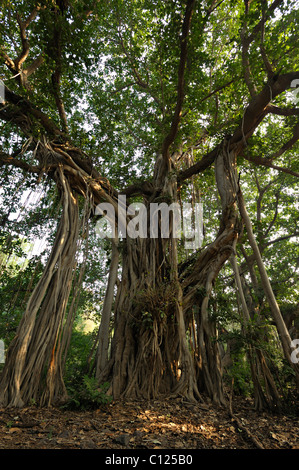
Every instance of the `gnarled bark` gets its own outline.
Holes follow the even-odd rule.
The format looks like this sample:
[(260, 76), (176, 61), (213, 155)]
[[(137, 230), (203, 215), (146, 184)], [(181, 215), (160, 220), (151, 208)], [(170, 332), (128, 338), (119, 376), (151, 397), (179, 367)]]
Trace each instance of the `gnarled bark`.
[[(254, 391), (254, 395), (255, 409), (260, 410), (264, 409), (266, 407), (275, 409), (279, 403), (279, 395), (273, 378), (268, 366), (262, 350), (252, 345), (248, 341), (246, 351), (250, 365)], [(232, 254), (231, 259), (231, 264), (234, 272), (238, 295), (239, 295), (243, 317), (243, 325), (244, 335), (248, 340), (248, 326), (250, 322), (250, 315), (244, 294), (238, 266), (236, 260), (235, 254)], [(263, 381), (265, 385), (265, 392), (263, 389), (261, 384)]]
[[(224, 404), (225, 400), (222, 383), (222, 370), (220, 356), (216, 340), (217, 332), (215, 323), (210, 320), (208, 312), (208, 304), (214, 282), (220, 269), (230, 256), (233, 243), (241, 229), (238, 217), (236, 202), (237, 183), (236, 178), (236, 158), (234, 151), (230, 152), (226, 141), (217, 157), (216, 168), (216, 176), (222, 203), (222, 215), (219, 233), (215, 241), (196, 257), (191, 274), (179, 276), (176, 251), (176, 239), (172, 236), (168, 239), (126, 239), (122, 262), (123, 266), (122, 279), (117, 296), (117, 303), (115, 311), (115, 332), (112, 342), (111, 358), (106, 368), (99, 377), (99, 382), (110, 379), (114, 398), (125, 397), (156, 397), (162, 395), (175, 396), (180, 395), (190, 400), (201, 399), (200, 389), (208, 393), (215, 402)], [(197, 342), (196, 361), (192, 356), (186, 339), (186, 327), (188, 323), (188, 313), (194, 305), (200, 305), (200, 314), (196, 317)], [(176, 200), (176, 186), (171, 184), (164, 187), (165, 193), (172, 196), (172, 200)], [(201, 286), (202, 294), (199, 299), (197, 292)]]
[[(122, 256), (122, 277), (117, 296), (115, 310), (115, 331), (112, 344), (110, 361), (99, 377), (99, 382), (110, 379), (114, 398), (125, 397), (141, 397), (152, 398), (160, 396), (183, 396), (191, 400), (201, 399), (197, 386), (194, 367), (186, 338), (186, 328), (183, 310), (183, 300), (181, 287), (178, 278), (177, 255), (177, 242), (170, 222), (170, 238), (162, 238), (160, 232), (158, 238), (127, 238), (123, 241)], [(176, 202), (177, 189), (175, 184), (167, 179), (162, 192)], [(149, 212), (149, 202), (147, 207)]]
[(186, 314), (195, 304), (200, 308), (195, 317), (197, 324), (197, 345), (196, 360), (197, 374), (199, 387), (205, 391), (216, 403), (222, 404), (226, 402), (223, 389), (222, 376), (222, 367), (219, 347), (217, 343), (217, 330), (215, 322), (209, 318), (208, 305), (214, 282), (221, 268), (231, 255), (235, 241), (242, 228), (238, 216), (236, 201), (238, 188), (236, 166), (236, 153), (229, 146), (229, 142), (225, 141), (219, 148), (215, 164), (215, 174), (222, 207), (222, 212), (219, 231), (216, 239), (199, 254), (193, 266), (192, 272), (185, 277), (183, 272), (182, 288), (186, 293), (184, 299), (184, 307)]
[(101, 373), (105, 368), (107, 364), (108, 360), (109, 336), (110, 323), (114, 296), (114, 290), (117, 278), (119, 259), (118, 245), (118, 241), (115, 237), (112, 241), (111, 260), (107, 287), (104, 301), (98, 337), (98, 345), (96, 359), (96, 372), (95, 374), (97, 379), (99, 378)]
[[(61, 193), (63, 209), (54, 244), (45, 269), (29, 300), (25, 311), (18, 328), (16, 336), (9, 349), (4, 369), (1, 376), (0, 391), (0, 404), (19, 407), (34, 400), (43, 404), (51, 404), (57, 397), (65, 395), (65, 390), (62, 375), (59, 371), (61, 365), (58, 360), (59, 340), (71, 287), (77, 242), (79, 224), (77, 199), (72, 192), (61, 167), (59, 167), (56, 176)], [(42, 376), (46, 369), (46, 377)]]
[(299, 363), (293, 363), (291, 359), (292, 352), (292, 348), (291, 346), (292, 340), (281, 313), (270, 283), (269, 278), (262, 259), (259, 248), (254, 236), (250, 219), (246, 209), (242, 193), (239, 191), (238, 197), (238, 201), (240, 212), (247, 230), (248, 238), (256, 260), (259, 271), (264, 292), (270, 307), (272, 314), (280, 339), (285, 358), (294, 371), (296, 376), (297, 386), (299, 390)]

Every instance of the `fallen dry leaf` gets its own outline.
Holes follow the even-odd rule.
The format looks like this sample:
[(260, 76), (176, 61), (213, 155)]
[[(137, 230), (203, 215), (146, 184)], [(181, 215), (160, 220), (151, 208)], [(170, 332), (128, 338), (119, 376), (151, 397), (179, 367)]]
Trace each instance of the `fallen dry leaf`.
[[(76, 449), (80, 448), (117, 449), (179, 449), (256, 449), (255, 441), (249, 438), (244, 429), (238, 429), (238, 424), (233, 424), (227, 409), (218, 407), (185, 404), (180, 400), (155, 401), (135, 400), (136, 401), (117, 402), (93, 411), (63, 411), (57, 408), (40, 408), (34, 407), (19, 411), (11, 409), (0, 409), (0, 449)], [(251, 401), (235, 397), (233, 401), (233, 410), (239, 421), (255, 437), (260, 441), (265, 449), (299, 449), (299, 426), (298, 417), (293, 415), (276, 415), (272, 413), (259, 413), (255, 410)], [(8, 430), (7, 423), (12, 423), (12, 427)], [(120, 435), (124, 435), (123, 439), (116, 439)], [(16, 427), (15, 421), (22, 427)], [(29, 423), (31, 427), (25, 427)]]

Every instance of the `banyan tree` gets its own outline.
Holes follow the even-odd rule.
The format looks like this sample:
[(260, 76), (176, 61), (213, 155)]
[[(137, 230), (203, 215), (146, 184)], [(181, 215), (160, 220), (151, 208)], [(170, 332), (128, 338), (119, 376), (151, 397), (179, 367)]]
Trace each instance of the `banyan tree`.
[[(299, 365), (294, 359), (292, 337), (275, 295), (263, 257), (264, 246), (255, 232), (247, 206), (248, 185), (242, 175), (248, 171), (262, 168), (266, 174), (287, 175), (294, 184), (298, 175), (297, 142), (299, 138), (295, 89), (299, 82), (296, 2), (280, 0), (253, 2), (227, 0), (141, 1), (126, 0), (54, 2), (14, 1), (1, 0), (1, 82), (3, 99), (0, 108), (2, 130), (0, 160), (4, 179), (15, 170), (40, 186), (52, 186), (57, 201), (58, 219), (53, 235), (51, 251), (37, 280), (29, 287), (23, 314), (8, 350), (0, 379), (0, 403), (4, 406), (22, 406), (34, 400), (41, 405), (51, 405), (67, 398), (64, 371), (76, 309), (76, 294), (84, 277), (84, 269), (77, 275), (78, 247), (84, 245), (88, 257), (88, 234), (95, 229), (100, 207), (110, 207), (115, 216), (113, 233), (109, 239), (110, 264), (92, 372), (100, 384), (108, 381), (113, 399), (143, 397), (179, 397), (202, 401), (208, 396), (216, 403), (224, 405), (223, 368), (217, 317), (210, 314), (210, 305), (219, 273), (230, 264), (234, 276), (245, 335), (249, 331), (252, 314), (259, 312), (250, 303), (240, 259), (244, 260), (254, 288), (258, 284), (270, 314), (284, 359), (299, 384)], [(150, 221), (150, 210), (175, 204), (181, 209), (184, 201), (190, 202), (194, 212), (197, 203), (209, 204), (207, 181), (218, 193), (218, 226), (214, 238), (188, 251), (173, 227), (174, 212), (169, 211), (169, 230), (166, 237), (162, 230), (163, 214), (158, 211), (156, 233), (153, 237), (148, 223), (143, 234), (135, 223), (135, 236), (129, 236), (134, 219), (133, 202), (141, 203), (145, 220)], [(278, 404), (279, 397), (272, 370), (263, 352), (252, 343), (248, 347), (247, 355), (251, 370), (256, 407)], [(244, 254), (244, 239), (250, 251)], [(285, 235), (286, 239), (299, 234), (295, 232)], [(260, 335), (266, 334), (261, 322)]]

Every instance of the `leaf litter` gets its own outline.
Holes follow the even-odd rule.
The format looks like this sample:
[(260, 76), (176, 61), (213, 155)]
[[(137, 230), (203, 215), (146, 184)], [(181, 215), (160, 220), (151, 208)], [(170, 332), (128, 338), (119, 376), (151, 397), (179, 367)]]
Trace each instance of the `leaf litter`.
[(57, 408), (38, 408), (33, 406), (22, 409), (6, 408), (0, 409), (0, 449), (202, 449), (253, 449), (260, 447), (267, 449), (299, 449), (299, 426), (298, 415), (254, 411), (251, 400), (235, 397), (233, 404), (233, 415), (225, 407), (218, 407), (211, 403), (194, 405), (180, 400), (139, 400), (111, 403), (91, 411), (74, 411)]

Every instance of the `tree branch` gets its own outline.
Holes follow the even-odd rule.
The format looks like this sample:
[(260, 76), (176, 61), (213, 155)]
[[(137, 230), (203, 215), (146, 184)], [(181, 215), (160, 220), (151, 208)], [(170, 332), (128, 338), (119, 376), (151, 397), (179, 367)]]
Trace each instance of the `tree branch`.
[(40, 54), (28, 67), (24, 72), (25, 75), (26, 73), (27, 78), (35, 72), (40, 66), (44, 61), (44, 59), (43, 54)]
[(267, 110), (269, 113), (278, 115), (285, 116), (299, 115), (299, 108), (284, 108), (278, 107), (270, 104), (267, 106)]
[(29, 16), (23, 22), (20, 16), (17, 12), (17, 21), (19, 26), (22, 48), (20, 53), (15, 60), (12, 60), (4, 50), (3, 46), (1, 46), (0, 54), (4, 59), (4, 63), (13, 74), (19, 84), (23, 86), (27, 89), (30, 88), (28, 84), (27, 79), (30, 75), (36, 71), (43, 61), (42, 54), (34, 60), (28, 68), (29, 69), (23, 71), (22, 66), (29, 54), (29, 42), (27, 37), (26, 30), (30, 24), (35, 18), (37, 14), (41, 7), (37, 5), (33, 10)]
[[(264, 28), (265, 24), (279, 5), (283, 3), (283, 0), (274, 0), (268, 9), (265, 0), (263, 3), (263, 8), (262, 17), (253, 29), (251, 33), (247, 37), (245, 34), (247, 27), (247, 22), (245, 21), (243, 28), (241, 32), (242, 52), (242, 61), (244, 72), (244, 78), (248, 89), (252, 98), (255, 96), (257, 92), (255, 85), (253, 81), (250, 67), (249, 56), (249, 48), (250, 44), (254, 41), (258, 33), (261, 32), (261, 41), (260, 48), (263, 61), (269, 78), (273, 76), (273, 69), (271, 64), (266, 54), (263, 43), (264, 35)], [(245, 13), (246, 16), (248, 14), (248, 2), (245, 2), (247, 6)]]
[(237, 80), (239, 78), (235, 78), (233, 79), (221, 86), (220, 86), (211, 92), (203, 98), (201, 99), (199, 103), (201, 103), (203, 102), (212, 96), (225, 88), (229, 86)]
[(273, 2), (265, 13), (261, 19), (253, 29), (251, 34), (248, 37), (249, 44), (254, 40), (256, 36), (261, 30), (266, 21), (271, 17), (271, 15), (279, 5), (283, 4), (284, 0), (274, 0)]
[[(291, 87), (291, 82), (296, 79), (299, 79), (299, 72), (292, 72), (281, 75), (274, 80), (273, 79), (265, 85), (261, 92), (252, 99), (245, 111), (242, 121), (233, 134), (229, 141), (230, 147), (234, 146), (237, 153), (241, 153), (245, 145), (247, 140), (253, 133), (268, 112), (269, 102), (277, 96)], [(213, 163), (222, 144), (218, 144), (212, 151), (207, 154), (198, 162), (189, 168), (179, 173), (177, 180), (180, 184), (187, 179), (196, 174), (203, 171)], [(298, 173), (291, 170), (273, 165), (268, 159), (264, 159), (260, 157), (250, 157), (243, 155), (247, 160), (288, 173), (297, 177)]]
[(242, 49), (242, 62), (244, 78), (249, 92), (252, 98), (257, 94), (257, 90), (253, 80), (251, 70), (249, 58), (249, 48), (250, 42), (246, 34), (247, 28), (247, 17), (249, 9), (249, 1), (245, 2), (245, 19), (243, 27), (240, 33)]
[(180, 59), (178, 73), (177, 96), (177, 100), (173, 118), (169, 133), (165, 138), (162, 144), (162, 156), (165, 163), (168, 167), (170, 158), (169, 153), (169, 149), (171, 145), (174, 141), (177, 134), (181, 117), (183, 101), (184, 99), (184, 88), (185, 82), (184, 78), (185, 72), (185, 67), (187, 59), (188, 41), (187, 41), (190, 29), (191, 21), (195, 0), (188, 0), (187, 2), (183, 24), (182, 28), (181, 43)]
[(245, 35), (246, 28), (246, 24), (245, 24), (241, 32), (242, 52), (242, 63), (245, 82), (250, 93), (251, 97), (253, 97), (257, 94), (257, 90), (253, 80), (252, 77), (249, 59), (249, 47), (250, 43)]
[(275, 209), (274, 215), (267, 228), (263, 235), (265, 237), (267, 237), (269, 233), (272, 228), (273, 227), (278, 215), (278, 209), (279, 197), (279, 193), (276, 193), (275, 196), (276, 200)]
[(128, 186), (122, 190), (121, 189), (120, 194), (124, 194), (129, 197), (132, 196), (141, 195), (145, 195), (149, 196), (152, 195), (153, 191), (153, 185), (151, 182), (147, 181), (141, 181)]
[[(55, 137), (64, 135), (63, 133), (49, 117), (35, 106), (27, 99), (11, 91), (5, 85), (4, 91), (5, 101), (13, 105), (15, 107), (7, 109), (6, 104), (0, 104), (0, 117), (6, 121), (10, 121), (26, 132), (28, 134), (28, 128), (26, 128), (30, 123), (32, 126), (31, 118), (35, 118), (44, 129), (51, 137)], [(24, 127), (25, 120), (27, 125)]]
[(206, 19), (210, 16), (212, 12), (216, 10), (223, 2), (225, 0), (220, 0), (216, 5), (216, 0), (214, 0), (208, 10), (206, 15)]
[(262, 2), (262, 9), (261, 38), (260, 48), (261, 54), (267, 74), (269, 79), (274, 75), (274, 71), (272, 66), (267, 55), (264, 45), (265, 24), (266, 20), (265, 13), (266, 15), (267, 2), (268, 1), (264, 0)]
[(19, 25), (20, 30), (20, 34), (22, 45), (22, 50), (18, 57), (15, 60), (15, 65), (17, 69), (20, 69), (20, 67), (24, 61), (25, 61), (28, 56), (29, 52), (29, 42), (27, 37), (26, 30), (30, 24), (35, 18), (37, 14), (41, 7), (37, 5), (24, 21), (22, 21), (20, 16), (17, 12), (17, 21)]
[[(121, 47), (129, 63), (130, 63), (131, 69), (135, 78), (135, 82), (133, 82), (129, 85), (126, 86), (130, 86), (136, 83), (139, 87), (148, 92), (153, 99), (157, 104), (163, 113), (163, 107), (158, 97), (154, 94), (149, 85), (148, 82), (144, 81), (136, 67), (134, 63), (134, 61), (128, 52), (125, 46), (121, 33), (119, 32), (119, 39)], [(116, 92), (120, 91), (126, 87), (125, 85), (124, 87), (122, 87), (118, 90), (117, 90), (112, 93), (118, 93)]]
[(276, 152), (269, 158), (272, 160), (273, 160), (277, 158), (287, 151), (288, 150), (298, 141), (299, 137), (299, 122), (294, 126), (293, 131), (293, 137), (288, 141)]
[(4, 60), (5, 65), (8, 67), (11, 72), (16, 73), (16, 69), (14, 61), (11, 59), (5, 51), (2, 45), (0, 47), (0, 56), (2, 56)]
[(5, 165), (12, 165), (12, 166), (20, 168), (26, 171), (28, 171), (32, 173), (40, 173), (41, 169), (39, 166), (36, 166), (28, 164), (28, 163), (18, 159), (13, 156), (2, 151), (0, 151), (0, 166)]
[(265, 248), (281, 241), (283, 241), (293, 237), (299, 236), (299, 231), (295, 231), (294, 233), (283, 236), (281, 236), (273, 240), (271, 240), (267, 242), (263, 243), (263, 248)]
[(63, 101), (61, 97), (60, 86), (60, 73), (56, 67), (56, 72), (52, 75), (52, 79), (53, 91), (56, 104), (62, 127), (65, 132), (68, 133), (68, 129), (67, 118)]
[(230, 145), (235, 144), (239, 147), (240, 152), (246, 144), (247, 140), (253, 133), (268, 112), (267, 108), (271, 100), (273, 99), (290, 88), (292, 81), (299, 78), (299, 72), (290, 72), (272, 78), (264, 87), (259, 94), (253, 97), (245, 111), (241, 122), (230, 140)]
[(287, 168), (281, 167), (273, 164), (269, 159), (257, 156), (250, 156), (243, 154), (242, 155), (247, 161), (252, 162), (258, 165), (262, 165), (263, 166), (272, 168), (277, 170), (291, 175), (297, 177), (299, 177), (299, 173)]
[(220, 144), (210, 152), (205, 155), (202, 159), (187, 169), (180, 172), (177, 178), (178, 184), (181, 184), (187, 179), (194, 175), (204, 171), (207, 168), (214, 162), (217, 156), (219, 150), (221, 146), (221, 144)]

